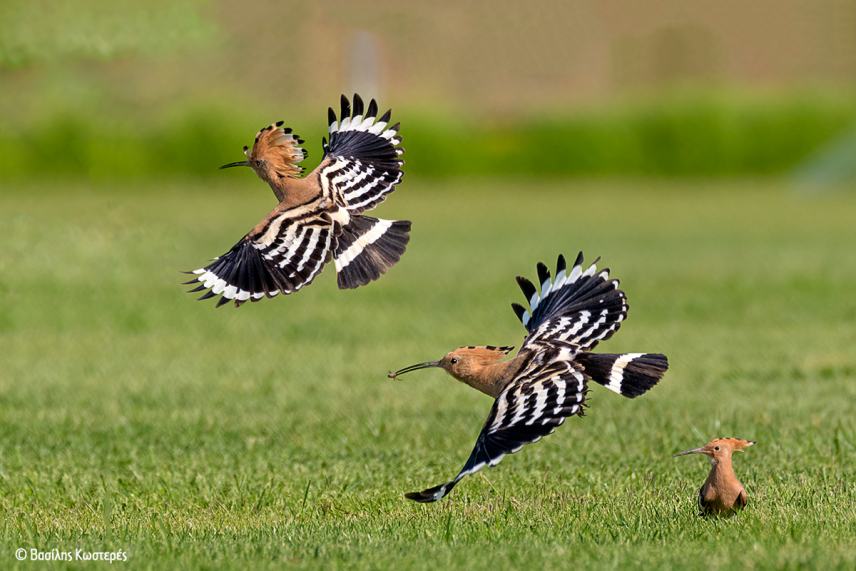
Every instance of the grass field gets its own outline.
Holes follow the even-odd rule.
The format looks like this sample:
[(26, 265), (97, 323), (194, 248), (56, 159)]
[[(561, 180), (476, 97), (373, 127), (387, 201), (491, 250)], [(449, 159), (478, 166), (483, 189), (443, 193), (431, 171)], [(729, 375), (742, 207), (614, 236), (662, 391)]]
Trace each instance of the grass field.
[[(856, 564), (856, 421), (856, 296), (856, 192), (802, 197), (775, 183), (459, 183), (433, 186), (407, 182), (380, 211), (385, 217), (410, 217), (415, 224), (409, 252), (388, 276), (370, 287), (340, 293), (330, 270), (294, 297), (218, 310), (181, 292), (179, 274), (226, 250), (273, 203), (270, 194), (246, 172), (215, 186), (170, 185), (124, 190), (58, 185), (29, 186), (0, 193), (0, 220), (4, 233), (0, 265), (0, 507), (0, 567), (13, 567), (15, 548), (126, 550), (132, 567), (465, 568), (853, 568)], [(388, 382), (385, 371), (432, 358), (462, 344), (519, 344), (523, 333), (508, 304), (520, 297), (513, 276), (533, 274), (536, 261), (578, 251), (601, 256), (629, 293), (630, 319), (603, 350), (660, 351), (670, 355), (671, 371), (653, 392), (632, 402), (593, 386), (588, 414), (461, 485), (442, 503), (421, 506), (403, 499), (403, 493), (443, 482), (463, 464), (490, 405), (488, 399), (433, 370)], [(706, 461), (670, 455), (718, 436), (739, 436), (759, 441), (734, 463), (750, 495), (750, 508), (735, 518), (709, 521), (695, 516), (695, 493), (707, 473)]]

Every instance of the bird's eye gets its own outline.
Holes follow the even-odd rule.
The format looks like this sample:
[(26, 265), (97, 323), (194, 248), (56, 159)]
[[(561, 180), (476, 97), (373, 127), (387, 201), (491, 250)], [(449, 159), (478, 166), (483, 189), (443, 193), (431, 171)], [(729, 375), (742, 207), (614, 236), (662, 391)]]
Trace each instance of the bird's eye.
[(452, 358), (450, 361), (451, 364), (457, 364), (459, 361), (459, 359), (457, 358)]
[(720, 449), (720, 447), (719, 446), (715, 446), (714, 450), (717, 451), (721, 450)]

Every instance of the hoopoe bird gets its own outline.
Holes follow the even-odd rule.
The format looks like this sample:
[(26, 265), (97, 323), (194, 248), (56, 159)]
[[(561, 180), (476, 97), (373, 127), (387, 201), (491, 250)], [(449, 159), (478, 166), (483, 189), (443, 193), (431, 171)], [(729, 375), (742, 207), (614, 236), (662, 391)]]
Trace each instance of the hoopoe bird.
[(617, 280), (610, 278), (608, 269), (597, 271), (596, 262), (583, 270), (583, 256), (581, 252), (569, 272), (564, 257), (559, 255), (554, 279), (544, 263), (537, 264), (538, 286), (523, 277), (516, 277), (528, 303), (528, 309), (517, 303), (511, 305), (527, 332), (519, 352), (511, 359), (503, 360), (514, 348), (506, 346), (469, 346), (455, 349), (438, 360), (416, 364), (388, 374), (391, 379), (415, 370), (434, 367), (441, 368), (456, 379), (495, 399), (489, 414), (469, 458), (454, 479), (423, 491), (405, 494), (407, 498), (420, 502), (434, 502), (446, 496), (461, 479), (487, 466), (496, 466), (506, 454), (513, 453), (551, 433), (570, 416), (582, 416), (588, 390), (587, 383), (591, 380), (625, 397), (634, 398), (646, 392), (658, 382), (668, 368), (667, 356), (650, 353), (600, 354), (591, 352), (598, 343), (612, 336), (626, 317), (629, 306)]
[(400, 259), (409, 240), (410, 222), (378, 219), (362, 214), (385, 200), (402, 178), (403, 152), (398, 124), (390, 125), (391, 111), (378, 117), (378, 106), (373, 98), (366, 108), (359, 95), (353, 96), (353, 104), (342, 94), (338, 119), (332, 108), (328, 109), (329, 144), (323, 139), (324, 158), (313, 171), (301, 178), (304, 169), (298, 164), (308, 156), (301, 145), (305, 142), (281, 121), (263, 128), (257, 134), (252, 148), (243, 147), (246, 160), (226, 164), (219, 168), (249, 166), (272, 190), (280, 203), (227, 252), (204, 267), (190, 272), (196, 276), (185, 285), (197, 284), (191, 292), (206, 291), (199, 299), (207, 299), (220, 295), (217, 306), (233, 301), (239, 307), (243, 302), (293, 293), (309, 284), (331, 258), (335, 264), (339, 289), (356, 288), (377, 279)]
[(702, 447), (688, 450), (675, 454), (674, 457), (692, 454), (703, 454), (709, 456), (711, 463), (711, 469), (705, 482), (699, 490), (697, 500), (701, 515), (707, 515), (731, 512), (744, 508), (748, 502), (748, 497), (742, 484), (735, 475), (732, 464), (732, 458), (733, 452), (741, 452), (746, 448), (754, 445), (755, 441), (733, 438), (718, 438), (711, 441)]

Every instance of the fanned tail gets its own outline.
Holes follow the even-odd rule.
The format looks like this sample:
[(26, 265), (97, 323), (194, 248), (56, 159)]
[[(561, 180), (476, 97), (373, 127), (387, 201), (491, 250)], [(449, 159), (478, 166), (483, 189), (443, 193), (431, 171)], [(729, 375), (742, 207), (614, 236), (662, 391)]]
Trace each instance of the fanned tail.
[(646, 392), (658, 383), (669, 367), (666, 355), (645, 353), (605, 354), (584, 353), (579, 354), (576, 359), (583, 367), (586, 374), (596, 382), (617, 393), (629, 398), (634, 398)]
[(360, 215), (354, 215), (338, 237), (338, 241), (334, 257), (334, 261), (337, 272), (339, 289), (347, 289), (359, 287), (377, 279), (396, 263), (404, 252), (409, 241), (410, 221), (392, 221)]

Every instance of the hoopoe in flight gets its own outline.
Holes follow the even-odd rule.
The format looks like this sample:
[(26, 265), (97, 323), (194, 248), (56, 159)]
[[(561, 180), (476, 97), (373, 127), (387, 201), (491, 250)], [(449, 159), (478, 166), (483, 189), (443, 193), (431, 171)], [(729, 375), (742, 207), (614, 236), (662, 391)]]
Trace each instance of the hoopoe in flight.
[(703, 454), (709, 456), (711, 463), (711, 469), (705, 482), (699, 491), (697, 500), (701, 515), (720, 514), (742, 509), (747, 505), (748, 497), (743, 486), (734, 473), (732, 462), (732, 452), (741, 452), (746, 448), (755, 444), (755, 441), (733, 438), (718, 438), (711, 441), (702, 447), (688, 450), (675, 454), (676, 457), (691, 454)]
[(405, 497), (420, 502), (434, 502), (446, 496), (461, 479), (476, 472), (487, 465), (496, 466), (506, 454), (513, 453), (551, 433), (570, 416), (583, 415), (588, 381), (592, 380), (625, 397), (635, 398), (656, 385), (669, 366), (665, 355), (647, 353), (597, 354), (590, 352), (597, 344), (613, 335), (627, 315), (628, 306), (624, 292), (618, 289), (619, 281), (610, 278), (608, 269), (597, 271), (596, 261), (584, 270), (582, 252), (568, 272), (564, 257), (559, 255), (555, 279), (543, 263), (537, 264), (538, 286), (520, 276), (517, 280), (528, 302), (529, 309), (515, 303), (511, 305), (528, 333), (518, 354), (510, 360), (503, 360), (514, 347), (471, 346), (455, 349), (440, 359), (410, 366), (388, 374), (393, 379), (407, 372), (437, 366), (458, 380), (494, 398), (494, 403), (468, 460), (453, 480), (420, 492), (408, 493)]
[(353, 106), (342, 94), (338, 119), (332, 108), (328, 110), (329, 144), (323, 140), (324, 156), (320, 164), (304, 178), (301, 163), (308, 154), (300, 145), (305, 142), (281, 121), (259, 130), (252, 148), (244, 147), (245, 160), (226, 164), (220, 168), (243, 166), (251, 167), (263, 181), (269, 184), (279, 203), (274, 209), (227, 252), (205, 267), (194, 270), (195, 278), (186, 284), (198, 284), (191, 292), (206, 291), (199, 299), (221, 296), (217, 307), (233, 300), (238, 307), (243, 302), (292, 293), (309, 284), (331, 258), (335, 264), (339, 288), (356, 288), (377, 279), (400, 259), (409, 240), (410, 222), (378, 219), (361, 214), (382, 202), (402, 179), (403, 152), (398, 124), (390, 125), (391, 111), (378, 117), (378, 104), (372, 99), (366, 108), (358, 94), (353, 96)]

